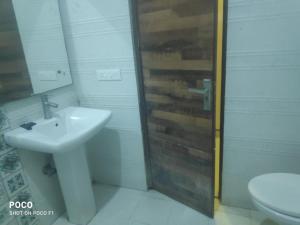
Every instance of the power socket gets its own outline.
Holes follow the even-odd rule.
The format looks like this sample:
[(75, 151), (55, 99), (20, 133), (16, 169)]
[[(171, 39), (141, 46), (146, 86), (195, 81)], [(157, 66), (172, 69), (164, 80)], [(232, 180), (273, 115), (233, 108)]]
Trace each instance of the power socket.
[(122, 80), (121, 73), (120, 69), (109, 69), (105, 70), (97, 70), (96, 72), (97, 76), (97, 80), (102, 81), (120, 81)]

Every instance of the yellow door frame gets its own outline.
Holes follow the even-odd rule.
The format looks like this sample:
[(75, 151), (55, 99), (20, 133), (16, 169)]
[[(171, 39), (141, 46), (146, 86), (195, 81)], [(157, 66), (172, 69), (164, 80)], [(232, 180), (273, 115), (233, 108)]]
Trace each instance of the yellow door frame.
[(224, 0), (218, 0), (217, 29), (217, 49), (216, 72), (216, 99), (215, 126), (215, 130), (216, 128), (215, 137), (215, 184), (214, 189), (215, 197), (218, 198), (220, 194), (220, 146), (220, 138), (221, 116), (221, 103), (222, 97), (221, 99), (222, 91), (222, 69), (223, 47), (223, 32), (224, 26), (223, 28), (224, 18)]

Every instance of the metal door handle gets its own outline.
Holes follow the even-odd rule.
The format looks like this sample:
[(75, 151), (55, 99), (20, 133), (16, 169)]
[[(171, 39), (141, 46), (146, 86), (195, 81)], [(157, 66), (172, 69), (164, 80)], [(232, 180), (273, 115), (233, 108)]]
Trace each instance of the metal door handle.
[(188, 88), (189, 92), (197, 94), (203, 95), (203, 110), (208, 111), (212, 110), (211, 109), (212, 91), (212, 84), (211, 79), (203, 79), (203, 88)]

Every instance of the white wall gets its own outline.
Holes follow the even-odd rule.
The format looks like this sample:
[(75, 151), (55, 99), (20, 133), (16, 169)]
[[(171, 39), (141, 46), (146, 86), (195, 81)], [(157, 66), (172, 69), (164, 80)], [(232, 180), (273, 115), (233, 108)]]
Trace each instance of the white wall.
[[(49, 155), (47, 154), (21, 150), (17, 150), (20, 156), (22, 166), (17, 168), (16, 167), (15, 172), (8, 174), (4, 174), (0, 167), (0, 208), (7, 207), (9, 199), (13, 199), (21, 192), (25, 190), (31, 192), (34, 203), (37, 210), (53, 210), (56, 215), (48, 216), (40, 216), (39, 219), (41, 225), (51, 225), (65, 210), (64, 203), (59, 185), (57, 176), (48, 177), (42, 173), (42, 168), (46, 165)], [(24, 99), (5, 104), (0, 109), (7, 115), (10, 127), (7, 129), (12, 129), (17, 127), (23, 123), (35, 120), (43, 116), (41, 101), (39, 96), (36, 96)], [(57, 110), (70, 106), (77, 105), (77, 96), (76, 96), (72, 86), (70, 86), (51, 91), (49, 93), (49, 100), (59, 104), (59, 108)], [(25, 184), (20, 186), (17, 190), (13, 192), (9, 191), (9, 188), (7, 184), (15, 175), (21, 173), (25, 180)], [(0, 161), (8, 153), (0, 151)], [(1, 190), (1, 186), (5, 187), (6, 191)], [(7, 219), (13, 219), (10, 215)]]
[(227, 49), (227, 65), (226, 84), (224, 145), (223, 190), (223, 202), (229, 205), (244, 207), (251, 207), (247, 186), (248, 181), (253, 177), (264, 173), (277, 172), (289, 172), (300, 173), (300, 140), (299, 136), (300, 120), (300, 22), (300, 1), (296, 0), (283, 1), (279, 0), (255, 0), (251, 1), (243, 0), (229, 0), (228, 36)]
[[(130, 23), (128, 1), (120, 0), (103, 1), (95, 0), (81, 1), (83, 0), (69, 0), (67, 1), (61, 1), (62, 6), (63, 21), (67, 36), (68, 50), (73, 78), (79, 97), (82, 106), (112, 110), (113, 114), (112, 118), (105, 129), (95, 138), (89, 144), (89, 158), (94, 181), (139, 189), (146, 189), (146, 183), (141, 130), (139, 113), (132, 44), (130, 28)], [(97, 69), (121, 69), (122, 81), (98, 81), (96, 74)]]

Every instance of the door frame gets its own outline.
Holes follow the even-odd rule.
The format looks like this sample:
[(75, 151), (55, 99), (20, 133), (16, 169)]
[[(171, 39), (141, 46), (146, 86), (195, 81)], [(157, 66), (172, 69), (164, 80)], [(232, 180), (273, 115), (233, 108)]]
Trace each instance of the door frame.
[(151, 167), (150, 152), (150, 148), (148, 138), (148, 130), (146, 108), (144, 91), (144, 79), (142, 70), (143, 66), (141, 55), (139, 49), (140, 45), (139, 36), (139, 32), (138, 19), (139, 17), (137, 13), (137, 7), (136, 0), (128, 0), (129, 4), (129, 10), (131, 26), (132, 41), (134, 53), (135, 68), (138, 97), (140, 116), (141, 128), (142, 132), (143, 144), (144, 153), (145, 171), (146, 175), (147, 189), (153, 188), (152, 179)]
[(219, 189), (220, 187), (219, 194), (219, 198), (222, 202), (222, 185), (223, 169), (223, 165), (224, 137), (224, 127), (225, 107), (225, 98), (226, 78), (226, 73), (227, 53), (227, 39), (228, 19), (228, 0), (223, 0), (223, 25), (222, 54), (222, 69), (221, 90), (221, 98), (220, 119), (220, 169), (219, 174), (220, 172), (219, 179)]
[[(144, 79), (142, 70), (143, 66), (141, 55), (139, 50), (140, 48), (139, 32), (137, 8), (136, 0), (128, 0), (129, 4), (129, 10), (131, 26), (132, 41), (134, 53), (135, 68), (138, 97), (140, 116), (141, 127), (143, 139), (144, 155), (146, 177), (147, 187), (149, 189), (153, 188), (152, 179), (151, 169), (150, 150), (148, 139), (148, 129), (146, 113), (146, 108), (144, 90)], [(220, 185), (219, 197), (221, 200), (222, 194), (222, 182), (223, 160), (223, 151), (224, 129), (224, 116), (225, 94), (226, 66), (227, 21), (228, 13), (228, 0), (223, 0), (223, 24), (222, 67), (221, 92), (221, 106), (220, 110), (221, 114), (220, 123), (220, 164), (219, 187)], [(218, 8), (216, 5), (215, 10), (215, 20), (214, 29), (216, 34), (214, 38), (215, 44), (217, 44), (217, 27), (218, 21), (217, 17), (218, 12)], [(215, 167), (215, 151), (213, 151), (213, 171), (212, 186), (212, 190), (214, 190)], [(215, 57), (213, 61), (213, 70), (215, 77), (216, 82), (216, 66), (217, 46), (215, 45)], [(215, 148), (215, 129), (213, 131), (214, 136), (213, 140), (212, 147)], [(214, 112), (215, 110), (215, 98), (214, 96), (213, 103)], [(213, 119), (213, 127), (215, 128), (215, 123), (215, 119)], [(214, 199), (214, 191), (212, 193), (212, 199)], [(212, 209), (212, 214), (214, 214), (214, 210)], [(217, 4), (218, 4), (218, 0), (215, 0)]]

